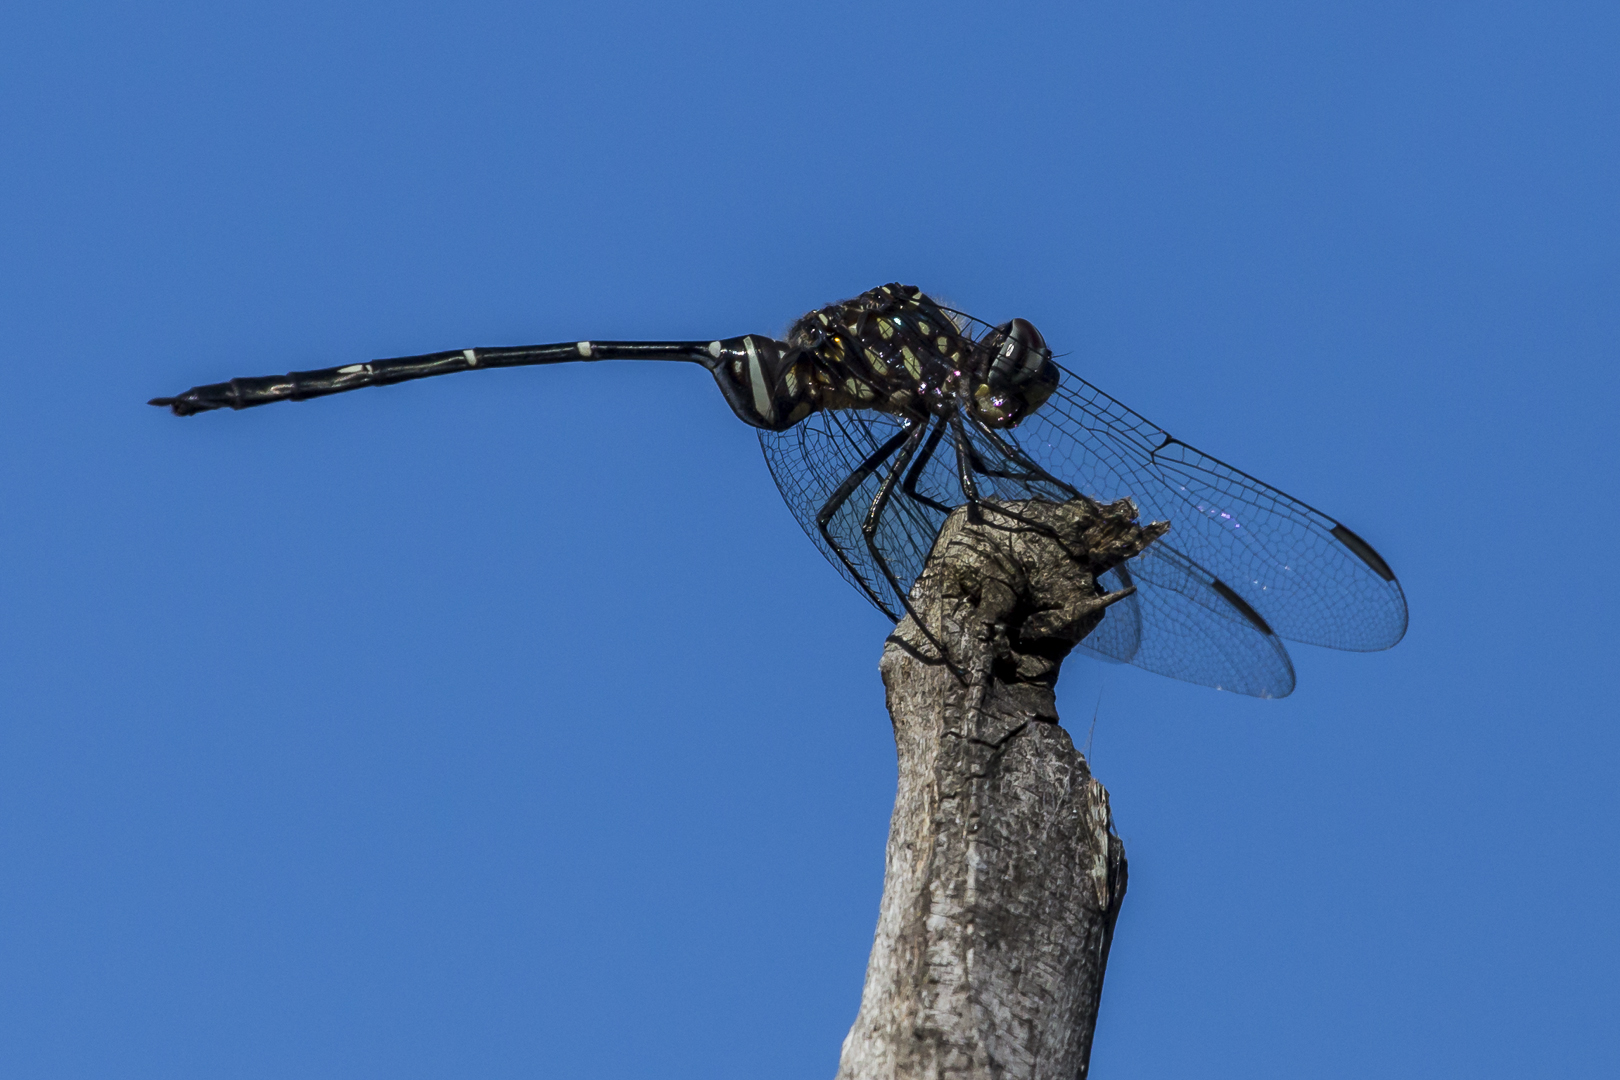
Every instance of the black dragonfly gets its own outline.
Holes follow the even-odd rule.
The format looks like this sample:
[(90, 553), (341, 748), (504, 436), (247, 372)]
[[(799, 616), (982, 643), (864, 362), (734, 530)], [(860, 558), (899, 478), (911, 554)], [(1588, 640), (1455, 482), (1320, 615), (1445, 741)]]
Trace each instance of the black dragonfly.
[(1110, 591), (1135, 588), (1080, 645), (1093, 654), (1180, 679), (1263, 698), (1290, 694), (1296, 679), (1283, 639), (1357, 652), (1387, 649), (1402, 639), (1408, 622), (1404, 595), (1390, 567), (1367, 542), (1333, 518), (1176, 439), (1054, 361), (1040, 333), (1022, 318), (992, 326), (939, 304), (914, 287), (890, 284), (807, 314), (792, 325), (783, 341), (755, 334), (706, 342), (582, 341), (533, 346), (466, 349), (206, 385), (150, 402), (181, 415), (315, 397), (429, 376), (487, 368), (623, 359), (690, 361), (708, 368), (737, 417), (757, 428), (772, 476), (801, 526), (844, 577), (893, 620), (910, 611), (908, 595), (949, 512), (962, 505), (989, 514), (1004, 500), (1134, 499), (1144, 517), (1171, 520), (1172, 532), (1098, 583)]

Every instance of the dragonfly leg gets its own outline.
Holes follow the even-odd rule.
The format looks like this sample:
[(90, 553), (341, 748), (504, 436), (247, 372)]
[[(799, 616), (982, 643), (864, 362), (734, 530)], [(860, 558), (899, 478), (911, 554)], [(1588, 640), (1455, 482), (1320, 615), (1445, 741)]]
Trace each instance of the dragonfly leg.
[(986, 467), (979, 470), (986, 475), (995, 476), (1027, 482), (1037, 480), (1050, 484), (1074, 498), (1082, 497), (1082, 493), (1067, 483), (1054, 476), (1031, 459), (1022, 449), (1002, 438), (998, 432), (978, 419), (973, 419), (974, 427), (999, 450), (1011, 460), (1025, 467), (1029, 472), (1021, 475), (997, 472)]
[(944, 422), (935, 425), (928, 439), (923, 445), (907, 474), (901, 488), (905, 495), (922, 504), (946, 514), (950, 513), (953, 508), (923, 495), (915, 489), (924, 469), (931, 460), (946, 430)]
[[(900, 600), (904, 609), (922, 634), (939, 654), (940, 660), (959, 681), (965, 681), (965, 673), (952, 662), (942, 642), (929, 630), (921, 616), (912, 606), (907, 592), (901, 585), (878, 546), (875, 537), (883, 513), (890, 503), (895, 487), (918, 450), (928, 426), (926, 420), (913, 430), (900, 433), (907, 436), (896, 460), (881, 483), (862, 524), (862, 533), (870, 555)], [(936, 430), (936, 434), (929, 445), (937, 445), (939, 437)]]
[[(965, 426), (957, 414), (951, 417), (958, 455), (959, 466), (964, 478), (962, 487), (972, 501), (969, 512), (985, 507), (998, 516), (1017, 522), (1060, 543), (1061, 539), (1051, 527), (1010, 509), (1000, 502), (982, 502), (971, 480), (972, 473), (1026, 483), (1033, 481), (1047, 481), (1056, 484), (1076, 498), (1082, 497), (1074, 489), (1052, 478), (1020, 452), (997, 439), (998, 446), (1013, 461), (1028, 464), (1033, 472), (1015, 473), (992, 469), (968, 438)], [(985, 428), (986, 433), (995, 438), (991, 429)]]
[(961, 421), (959, 412), (953, 412), (946, 421), (952, 427), (953, 441), (956, 452), (958, 479), (963, 493), (967, 500), (967, 515), (970, 522), (976, 524), (982, 524), (981, 501), (976, 484), (973, 479), (972, 456), (973, 452)]
[(816, 522), (819, 531), (829, 547), (875, 605), (897, 623), (900, 617), (867, 584), (861, 572), (853, 564), (829, 529), (829, 523), (853, 494), (877, 469), (884, 462), (917, 434), (916, 421), (912, 421), (866, 458), (839, 486), (818, 512)]
[(1020, 471), (1016, 472), (993, 467), (970, 442), (968, 448), (971, 463), (975, 472), (981, 475), (1001, 479), (1007, 479), (1022, 483), (1039, 482), (1048, 482), (1048, 477), (1042, 473), (1031, 471)]

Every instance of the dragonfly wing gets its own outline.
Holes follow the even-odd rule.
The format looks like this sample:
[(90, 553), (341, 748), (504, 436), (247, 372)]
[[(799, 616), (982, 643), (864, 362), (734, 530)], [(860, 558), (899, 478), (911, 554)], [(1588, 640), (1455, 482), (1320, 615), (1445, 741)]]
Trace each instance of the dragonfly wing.
[[(1140, 651), (1143, 631), (1142, 600), (1138, 595), (1133, 595), (1108, 607), (1103, 620), (1077, 647), (1107, 662), (1132, 663)], [(1109, 592), (1114, 592), (1135, 584), (1134, 579), (1123, 566), (1107, 572), (1099, 578), (1099, 585)]]
[[(1106, 501), (1128, 496), (1136, 500), (1144, 519), (1170, 519), (1174, 544), (1184, 556), (1241, 597), (1281, 638), (1359, 652), (1389, 648), (1401, 639), (1407, 626), (1407, 609), (1401, 587), (1377, 552), (1339, 522), (1245, 473), (1176, 439), (1066, 369), (1058, 392), (1013, 432), (1002, 433), (1045, 469), (1091, 497)], [(1144, 622), (1144, 646), (1154, 631)]]
[[(1127, 565), (1104, 574), (1099, 584), (1111, 591), (1135, 584), (1137, 594), (1115, 605), (1081, 647), (1096, 655), (1188, 681), (1263, 697), (1283, 697), (1293, 689), (1293, 671), (1284, 646), (1221, 593), (1216, 577), (1162, 539)], [(829, 545), (815, 520), (832, 495), (867, 459), (903, 429), (896, 418), (877, 411), (818, 412), (785, 432), (760, 432), (768, 466), (792, 513), (818, 548), (849, 582), (892, 618), (901, 610), (899, 599), (867, 549), (861, 527), (884, 476), (893, 468), (893, 458), (861, 483), (827, 523), (835, 545)], [(956, 470), (956, 451), (947, 432), (919, 467), (915, 458), (879, 520), (874, 542), (906, 592), (923, 569), (948, 510), (965, 502)], [(976, 483), (983, 498), (1064, 500), (1072, 496), (1048, 479), (1018, 448), (970, 429)]]
[(1114, 589), (1132, 583), (1138, 591), (1131, 597), (1111, 607), (1102, 624), (1080, 643), (1081, 648), (1105, 659), (1124, 662), (1183, 681), (1262, 698), (1283, 698), (1295, 687), (1294, 671), (1284, 643), (1224, 597), (1213, 575), (1161, 540), (1118, 570), (1104, 576), (1103, 584)]
[[(860, 527), (893, 460), (884, 463), (853, 492), (827, 524), (837, 548), (829, 544), (817, 523), (818, 514), (842, 483), (873, 453), (902, 430), (901, 422), (892, 415), (871, 410), (818, 411), (785, 432), (760, 431), (760, 439), (768, 467), (789, 508), (813, 543), (845, 578), (892, 619), (902, 610), (897, 596), (868, 550)], [(874, 540), (906, 592), (920, 573), (947, 514), (897, 491), (880, 523)], [(959, 491), (953, 504), (962, 502)]]
[[(872, 558), (861, 528), (882, 482), (899, 457), (886, 461), (859, 485), (827, 523), (835, 545), (829, 545), (816, 518), (836, 490), (864, 461), (903, 429), (895, 416), (873, 410), (831, 410), (814, 413), (787, 431), (759, 433), (767, 464), (788, 506), (809, 537), (845, 578), (892, 618), (902, 610), (899, 596)], [(908, 465), (877, 525), (874, 542), (906, 595), (920, 574), (949, 511), (966, 502), (957, 473), (957, 453), (948, 429), (937, 439), (928, 439)], [(982, 498), (1065, 500), (1073, 494), (1041, 478), (1015, 447), (999, 446), (979, 432), (967, 429), (979, 467), (976, 483)]]

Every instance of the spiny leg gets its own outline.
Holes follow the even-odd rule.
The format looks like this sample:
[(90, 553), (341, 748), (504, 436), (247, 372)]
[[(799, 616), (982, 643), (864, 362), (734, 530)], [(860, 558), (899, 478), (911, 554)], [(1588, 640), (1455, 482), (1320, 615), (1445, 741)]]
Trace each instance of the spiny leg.
[(971, 457), (972, 451), (960, 418), (960, 411), (950, 413), (944, 422), (950, 423), (956, 453), (958, 480), (967, 502), (968, 510), (968, 520), (975, 524), (982, 523), (981, 500), (972, 475)]
[[(947, 428), (947, 423), (943, 421), (937, 424), (912, 465), (901, 488), (902, 492), (917, 502), (948, 514), (953, 508), (930, 498), (917, 491), (916, 486), (924, 469), (931, 460)], [(972, 472), (991, 477), (1026, 482), (1049, 479), (1044, 473), (1013, 473), (992, 469), (970, 440), (965, 440), (968, 459)], [(976, 487), (970, 479), (965, 487), (976, 494)], [(1002, 514), (1009, 512), (997, 508)]]
[[(971, 469), (983, 475), (1026, 483), (1037, 481), (1050, 483), (1068, 493), (1072, 499), (1083, 499), (1095, 507), (1095, 501), (1053, 477), (1015, 446), (1010, 446), (992, 429), (977, 420), (973, 422), (1010, 461), (1027, 465), (1033, 472), (1018, 474), (991, 469), (969, 439), (965, 427), (957, 417), (953, 417), (959, 457), (965, 456), (970, 463)], [(1051, 539), (1067, 552), (1068, 548), (1061, 536), (1047, 524), (1028, 517), (1008, 508), (1002, 501), (980, 503), (995, 514), (1020, 524)]]
[(916, 434), (916, 421), (913, 420), (866, 458), (839, 486), (817, 514), (817, 526), (824, 540), (874, 604), (894, 621), (898, 622), (899, 618), (868, 584), (860, 571), (848, 558), (828, 527), (831, 520), (859, 487), (886, 460)]
[[(940, 661), (960, 681), (966, 682), (966, 675), (951, 660), (943, 644), (928, 628), (921, 616), (911, 605), (907, 591), (903, 588), (876, 543), (875, 537), (882, 514), (890, 503), (894, 489), (917, 450), (928, 425), (925, 421), (909, 437), (883, 481), (869, 508), (862, 525), (862, 531), (869, 553), (921, 633), (939, 654)], [(937, 437), (930, 442), (937, 443)]]
[(1011, 480), (1021, 483), (1045, 482), (1049, 479), (1044, 473), (1029, 471), (1014, 472), (996, 468), (986, 461), (980, 451), (970, 443), (969, 448), (970, 461), (976, 473), (993, 478)]
[[(1009, 459), (1028, 467), (1032, 472), (1027, 476), (1006, 475), (1002, 478), (1024, 481), (1038, 480), (1051, 484), (1074, 498), (1082, 498), (1082, 493), (1067, 483), (1054, 476), (1035, 462), (1016, 445), (1011, 445), (980, 419), (973, 418), (974, 427)], [(998, 476), (1002, 475), (987, 469), (980, 469), (985, 475)]]
[(932, 432), (920, 451), (908, 472), (901, 489), (904, 494), (921, 504), (937, 510), (948, 515), (953, 508), (923, 495), (915, 489), (924, 469), (931, 460), (946, 430), (945, 423), (934, 424)]
[(995, 478), (1012, 479), (1022, 482), (1040, 478), (1032, 475), (1027, 478), (1013, 474), (991, 470), (973, 445), (959, 414), (951, 416), (953, 433), (964, 490), (973, 501), (969, 511), (985, 508), (1002, 517), (1021, 523), (1055, 540), (1061, 540), (1050, 527), (1007, 508), (1002, 501), (985, 502), (980, 497), (971, 476), (974, 472)]
[[(910, 469), (901, 491), (918, 502), (947, 513), (954, 509), (922, 495), (915, 489), (922, 472), (931, 459), (947, 427), (947, 421), (938, 423)], [(981, 475), (1024, 482), (1049, 479), (1044, 473), (1012, 473), (991, 469), (963, 430), (959, 440), (952, 438), (958, 452), (959, 468), (964, 445), (970, 470)], [(1038, 528), (1041, 524), (994, 504), (980, 502), (970, 506), (970, 514), (984, 506), (990, 506), (998, 513)], [(976, 498), (978, 493), (970, 474), (967, 482), (963, 484), (965, 492)]]

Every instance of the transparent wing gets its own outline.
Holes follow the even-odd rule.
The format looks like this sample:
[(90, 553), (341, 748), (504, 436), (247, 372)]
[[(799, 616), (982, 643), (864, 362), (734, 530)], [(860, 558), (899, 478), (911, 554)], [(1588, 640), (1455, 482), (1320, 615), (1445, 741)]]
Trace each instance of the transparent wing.
[[(1146, 519), (1172, 521), (1171, 542), (1181, 555), (1240, 595), (1281, 638), (1357, 652), (1389, 648), (1401, 639), (1407, 626), (1407, 609), (1401, 587), (1380, 557), (1355, 534), (1327, 515), (1178, 440), (1066, 369), (1058, 392), (1013, 432), (1002, 433), (1040, 466), (1090, 496), (1103, 501), (1133, 497)], [(1144, 622), (1144, 644), (1152, 637)]]
[[(1081, 644), (1091, 653), (1180, 679), (1261, 697), (1282, 697), (1294, 688), (1293, 669), (1281, 642), (1252, 623), (1216, 591), (1211, 574), (1161, 540), (1128, 566), (1103, 577), (1107, 588), (1135, 584), (1138, 594), (1110, 608), (1102, 624)], [(868, 550), (860, 528), (894, 459), (873, 472), (827, 522), (832, 545), (817, 524), (817, 516), (846, 478), (903, 430), (899, 420), (880, 412), (816, 413), (789, 431), (760, 433), (767, 462), (788, 505), (807, 534), (841, 574), (893, 618), (901, 610), (899, 599)], [(956, 450), (947, 431), (928, 455), (926, 446), (906, 468), (876, 531), (874, 542), (905, 592), (921, 572), (949, 509), (965, 502), (956, 472)], [(997, 499), (1043, 498), (1060, 502), (1073, 494), (1044, 477), (1006, 443), (970, 429), (975, 480), (982, 497)]]
[(1161, 539), (1130, 563), (1102, 576), (1101, 584), (1112, 591), (1134, 583), (1136, 594), (1110, 607), (1103, 623), (1080, 643), (1080, 648), (1104, 659), (1131, 664), (1169, 677), (1262, 698), (1281, 698), (1291, 693), (1296, 682), (1293, 667), (1282, 641), (1253, 624), (1219, 594), (1208, 573)]
[[(850, 583), (893, 619), (901, 609), (898, 598), (870, 555), (860, 528), (888, 468), (879, 468), (859, 486), (827, 524), (836, 546), (830, 545), (817, 523), (818, 514), (837, 489), (865, 460), (902, 430), (901, 422), (889, 414), (873, 411), (832, 411), (815, 413), (787, 431), (759, 433), (767, 463), (782, 495), (808, 536)], [(948, 513), (899, 491), (879, 524), (875, 541), (904, 589), (908, 591), (923, 567)], [(934, 500), (952, 508), (964, 501), (959, 489), (943, 498)]]
[[(861, 528), (885, 477), (898, 461), (898, 454), (874, 471), (835, 512), (826, 528), (835, 543), (829, 544), (817, 523), (817, 516), (840, 485), (875, 452), (902, 431), (902, 423), (891, 415), (874, 410), (816, 412), (788, 431), (759, 433), (766, 460), (781, 493), (809, 537), (847, 580), (893, 618), (902, 610), (896, 593), (872, 557)], [(906, 595), (923, 568), (948, 512), (966, 501), (956, 473), (957, 452), (948, 431), (913, 457), (878, 523), (874, 541)], [(1041, 478), (1028, 461), (1018, 461), (1016, 449), (968, 430), (977, 460), (976, 480), (981, 497), (997, 499), (1038, 498), (1061, 502), (1075, 493)]]

